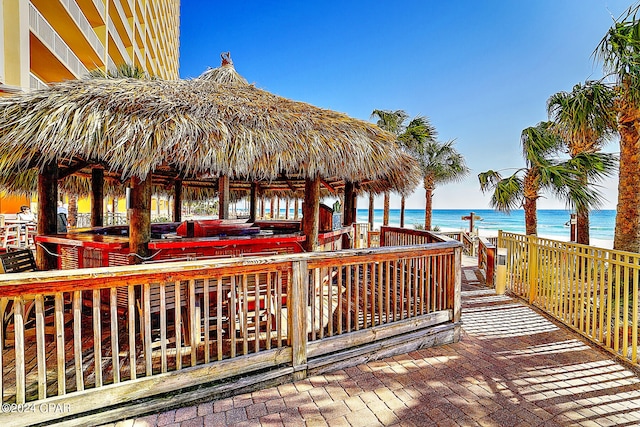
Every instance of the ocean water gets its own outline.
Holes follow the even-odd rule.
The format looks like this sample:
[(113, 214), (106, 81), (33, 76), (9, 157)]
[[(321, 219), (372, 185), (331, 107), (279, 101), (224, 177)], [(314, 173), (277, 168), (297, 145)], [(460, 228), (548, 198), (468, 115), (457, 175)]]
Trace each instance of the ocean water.
[[(524, 210), (517, 210), (507, 214), (488, 209), (474, 211), (475, 215), (480, 216), (481, 220), (475, 220), (474, 226), (482, 236), (497, 236), (499, 230), (525, 234)], [(566, 210), (538, 210), (538, 236), (560, 240), (568, 240), (570, 236), (570, 229), (567, 224), (570, 219), (571, 212)], [(590, 217), (590, 237), (595, 240), (613, 241), (616, 210), (600, 210), (591, 212)], [(442, 231), (469, 230), (469, 221), (461, 218), (470, 214), (469, 210), (433, 210), (432, 227), (438, 226)], [(424, 209), (406, 209), (405, 214), (405, 227), (412, 227), (416, 224), (424, 225)], [(400, 214), (400, 209), (390, 209), (389, 226), (399, 226)], [(382, 224), (383, 210), (377, 208), (374, 212), (374, 228), (379, 228)], [(368, 219), (368, 209), (358, 209), (356, 221), (366, 223)]]

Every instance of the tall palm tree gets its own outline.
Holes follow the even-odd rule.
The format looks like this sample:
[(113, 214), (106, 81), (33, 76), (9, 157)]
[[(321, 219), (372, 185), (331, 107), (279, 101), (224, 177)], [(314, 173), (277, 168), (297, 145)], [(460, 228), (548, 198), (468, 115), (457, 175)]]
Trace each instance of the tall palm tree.
[[(402, 124), (409, 116), (402, 110), (391, 111), (389, 110), (376, 110), (371, 113), (371, 118), (377, 118), (376, 124), (381, 128), (398, 136), (402, 131)], [(383, 210), (383, 225), (388, 225), (389, 221), (390, 197), (389, 191), (384, 193)]]
[(425, 190), (425, 222), (424, 226), (425, 230), (431, 230), (432, 222), (432, 202), (434, 191), (437, 185), (459, 181), (469, 174), (470, 170), (466, 165), (464, 157), (454, 148), (454, 141), (450, 141), (443, 143), (429, 139), (417, 150), (415, 150), (415, 155), (420, 165), (423, 175), (423, 186)]
[[(599, 152), (614, 130), (616, 125), (616, 116), (614, 108), (615, 92), (607, 85), (601, 82), (589, 81), (584, 84), (576, 84), (571, 92), (560, 92), (551, 96), (547, 103), (547, 109), (550, 117), (554, 124), (553, 128), (566, 143), (570, 157), (577, 160), (572, 163), (577, 167), (590, 167), (588, 163), (580, 162), (577, 156), (584, 153), (595, 153)], [(576, 239), (577, 243), (588, 245), (590, 240), (589, 231), (589, 207), (576, 203), (577, 218)], [(608, 169), (601, 171), (605, 175), (610, 175), (613, 170)], [(583, 185), (588, 185), (586, 174)], [(595, 169), (596, 176), (596, 180), (600, 177)]]
[(550, 158), (558, 152), (562, 145), (562, 140), (548, 131), (550, 123), (539, 123), (537, 126), (524, 129), (521, 135), (522, 151), (526, 166), (517, 170), (511, 176), (504, 178), (499, 171), (489, 170), (478, 175), (481, 189), (484, 192), (494, 190), (489, 204), (496, 210), (508, 213), (513, 209), (523, 207), (525, 218), (525, 232), (528, 236), (537, 234), (537, 200), (541, 195), (541, 189), (549, 183), (544, 178), (548, 174), (545, 172), (557, 165)]
[(609, 157), (591, 153), (583, 153), (568, 161), (559, 161), (558, 156), (563, 150), (564, 142), (552, 128), (552, 122), (541, 122), (537, 126), (524, 129), (521, 135), (522, 151), (526, 166), (517, 170), (510, 176), (503, 178), (499, 171), (489, 170), (478, 175), (482, 192), (493, 191), (490, 203), (494, 209), (507, 213), (520, 207), (524, 208), (525, 222), (525, 234), (530, 235), (537, 235), (537, 201), (542, 195), (543, 191), (550, 191), (570, 203), (580, 207), (597, 205), (599, 194), (588, 186), (584, 185), (586, 174), (588, 179), (595, 179), (592, 171), (606, 169), (598, 162), (606, 162)]
[(640, 182), (640, 157), (638, 153), (638, 145), (640, 141), (640, 22), (637, 17), (640, 4), (630, 8), (609, 30), (596, 49), (596, 53), (603, 62), (605, 70), (615, 76), (618, 97), (616, 101), (616, 111), (618, 115), (618, 129), (620, 136), (620, 158), (617, 208), (614, 241), (614, 249), (636, 252), (640, 252)]
[[(402, 110), (391, 111), (385, 110), (373, 110), (371, 117), (377, 117), (378, 119), (376, 123), (379, 127), (396, 135), (402, 148), (411, 153), (421, 153), (424, 145), (428, 142), (435, 142), (437, 135), (436, 129), (431, 124), (427, 118), (423, 116), (416, 116), (406, 124), (404, 123), (409, 117), (407, 113)], [(384, 195), (383, 225), (388, 225), (389, 213), (389, 194), (387, 191)], [(405, 195), (401, 195), (400, 227), (404, 226)]]

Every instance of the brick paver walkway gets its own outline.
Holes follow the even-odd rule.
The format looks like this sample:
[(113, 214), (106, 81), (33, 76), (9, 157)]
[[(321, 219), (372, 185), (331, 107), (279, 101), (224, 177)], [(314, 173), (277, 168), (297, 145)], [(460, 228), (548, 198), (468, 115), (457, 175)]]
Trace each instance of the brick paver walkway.
[(634, 373), (614, 361), (606, 354), (589, 346), (575, 334), (554, 324), (525, 305), (507, 296), (498, 296), (475, 280), (475, 269), (466, 267), (463, 276), (463, 333), (460, 343), (422, 350), (252, 393), (119, 422), (114, 426), (363, 426), (636, 426), (640, 425), (640, 380)]

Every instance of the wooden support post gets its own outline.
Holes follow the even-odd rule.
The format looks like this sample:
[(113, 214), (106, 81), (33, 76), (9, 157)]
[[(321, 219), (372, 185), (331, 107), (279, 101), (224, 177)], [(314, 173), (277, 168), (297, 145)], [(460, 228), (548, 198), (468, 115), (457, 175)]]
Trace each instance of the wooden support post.
[(462, 275), (461, 271), (462, 265), (462, 247), (455, 248), (452, 277), (453, 281), (453, 285), (449, 296), (450, 300), (450, 305), (453, 309), (453, 322), (461, 322), (461, 287)]
[(16, 403), (19, 404), (24, 404), (26, 401), (26, 371), (25, 348), (24, 325), (25, 321), (24, 317), (25, 313), (24, 298), (21, 296), (15, 298), (13, 303), (14, 317), (14, 343), (15, 359)]
[(294, 220), (298, 220), (299, 218), (299, 199), (296, 197), (294, 200)]
[(75, 228), (77, 225), (78, 201), (78, 195), (74, 193), (69, 194), (68, 213), (68, 224), (70, 228)]
[[(37, 234), (42, 235), (49, 235), (57, 233), (57, 189), (58, 167), (55, 161), (45, 165), (38, 176), (38, 201)], [(38, 245), (36, 249), (36, 263), (38, 270), (48, 270), (57, 268), (57, 257), (49, 254), (55, 252), (55, 248), (51, 246), (45, 247)]]
[[(495, 283), (494, 279), (497, 247), (493, 245), (489, 246), (485, 246), (485, 251), (486, 257), (485, 261), (486, 265), (486, 285), (489, 287), (495, 287)], [(481, 258), (481, 257), (479, 252), (478, 257), (479, 263)]]
[(319, 221), (320, 181), (318, 177), (311, 179), (305, 179), (305, 190), (303, 207), (302, 230), (306, 238), (304, 245), (305, 250), (309, 252), (317, 250), (319, 230)]
[(176, 180), (174, 183), (174, 193), (173, 216), (173, 222), (182, 222), (181, 216), (182, 208), (182, 180)]
[(385, 191), (384, 196), (383, 203), (384, 207), (383, 212), (383, 225), (385, 226), (389, 225), (389, 221), (390, 201), (390, 193)]
[(569, 227), (570, 225), (570, 242), (576, 242), (577, 240), (577, 231), (576, 233), (577, 227), (577, 214), (573, 213), (570, 216)]
[(256, 221), (258, 202), (257, 194), (258, 190), (258, 184), (252, 181), (250, 189), (249, 212), (249, 220), (248, 222), (252, 223)]
[(92, 168), (91, 191), (91, 226), (96, 227), (103, 226), (104, 224), (103, 214), (104, 208), (103, 209), (104, 197), (104, 170), (100, 168)]
[(368, 215), (369, 230), (373, 231), (374, 225), (374, 201), (375, 199), (374, 194), (370, 192), (369, 194)]
[(115, 224), (118, 213), (119, 205), (118, 197), (115, 195), (112, 199), (112, 205), (111, 210), (112, 216), (111, 220), (112, 224)]
[(270, 219), (276, 219), (276, 213), (275, 215), (276, 205), (276, 201), (275, 196), (272, 196), (270, 199)]
[(218, 178), (218, 198), (219, 202), (218, 206), (219, 214), (218, 213), (219, 219), (229, 219), (229, 177), (223, 175)]
[(141, 180), (137, 177), (131, 177), (132, 188), (131, 191), (131, 217), (129, 229), (129, 236), (130, 264), (138, 264), (149, 256), (148, 247), (151, 235), (151, 229), (150, 224), (152, 183), (151, 174), (148, 174), (145, 180)]
[(359, 188), (359, 184), (355, 183), (357, 184), (354, 184), (354, 190), (352, 194), (352, 198), (351, 209), (352, 210), (351, 214), (352, 222), (355, 223), (357, 222), (357, 198), (358, 200), (356, 189)]
[(353, 196), (354, 190), (354, 186), (352, 182), (347, 181), (345, 184), (344, 194), (343, 215), (343, 226), (351, 226), (355, 222), (355, 218), (353, 216), (353, 211), (352, 206), (354, 198)]
[[(351, 182), (347, 181), (345, 184), (344, 194), (343, 213), (343, 226), (352, 226), (356, 222), (356, 218), (354, 215), (354, 211), (353, 206), (356, 200), (355, 193), (355, 185)], [(349, 235), (344, 233), (342, 240), (342, 245), (343, 249), (349, 249), (353, 247), (353, 245)]]
[(292, 349), (293, 381), (306, 378), (307, 372), (307, 317), (306, 301), (308, 301), (308, 292), (309, 286), (308, 282), (309, 274), (307, 266), (307, 260), (297, 261), (292, 263), (292, 279), (287, 292), (291, 296), (289, 310), (291, 310), (287, 318), (289, 335), (288, 339)]

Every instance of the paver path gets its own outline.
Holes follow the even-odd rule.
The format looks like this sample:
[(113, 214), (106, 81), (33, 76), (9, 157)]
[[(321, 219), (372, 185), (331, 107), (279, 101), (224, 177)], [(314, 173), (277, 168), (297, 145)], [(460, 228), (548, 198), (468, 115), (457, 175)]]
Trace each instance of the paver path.
[(640, 379), (632, 372), (614, 361), (606, 354), (589, 346), (575, 334), (556, 325), (517, 300), (504, 296), (498, 296), (491, 290), (480, 287), (473, 267), (465, 267), (463, 277), (463, 333), (460, 343), (422, 350), (252, 393), (119, 422), (114, 426), (363, 426), (630, 426), (640, 426)]

